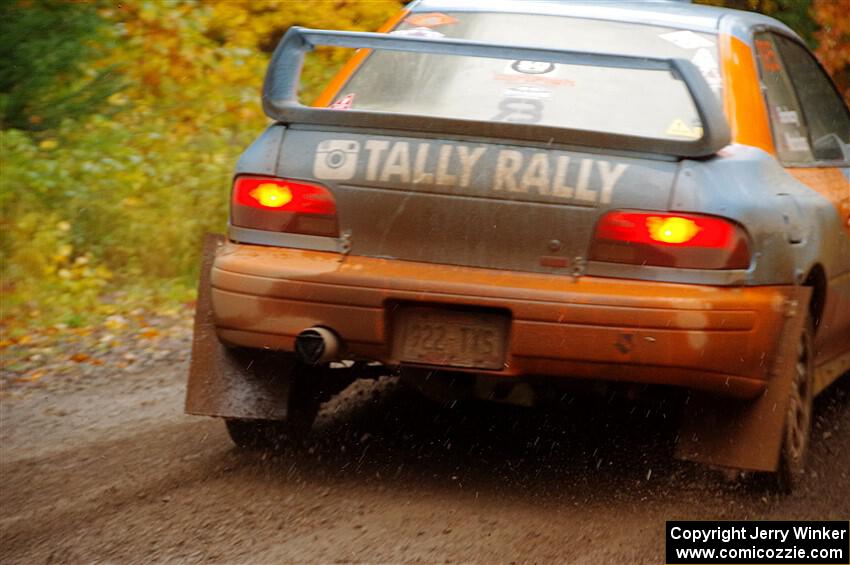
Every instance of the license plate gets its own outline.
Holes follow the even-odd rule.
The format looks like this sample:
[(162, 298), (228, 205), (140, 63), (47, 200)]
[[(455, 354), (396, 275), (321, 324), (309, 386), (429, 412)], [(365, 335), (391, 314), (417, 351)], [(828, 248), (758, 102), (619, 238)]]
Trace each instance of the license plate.
[(399, 310), (395, 319), (394, 352), (396, 358), (403, 362), (445, 366), (502, 370), (504, 362), (509, 318), (504, 314), (481, 312), (465, 312), (423, 307), (407, 307)]

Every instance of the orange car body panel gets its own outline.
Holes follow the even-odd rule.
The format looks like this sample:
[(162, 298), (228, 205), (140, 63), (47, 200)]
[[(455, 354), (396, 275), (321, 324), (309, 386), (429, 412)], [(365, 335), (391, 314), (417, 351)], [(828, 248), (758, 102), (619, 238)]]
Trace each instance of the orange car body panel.
[(510, 312), (511, 324), (505, 369), (490, 373), (507, 377), (523, 375), (571, 376), (684, 386), (745, 398), (756, 396), (764, 389), (773, 352), (782, 329), (790, 286), (728, 288), (582, 277), (577, 279), (544, 275), (398, 261), (293, 249), (227, 244), (220, 250), (212, 272), (212, 299), (219, 336), (230, 344), (250, 347), (292, 350), (296, 334), (313, 324), (335, 328), (353, 356), (392, 364), (392, 313), (395, 305), (407, 303), (504, 309)]
[(731, 128), (733, 142), (760, 148), (771, 154), (776, 154), (763, 96), (759, 84), (755, 60), (752, 51), (748, 45), (736, 37), (721, 33), (719, 44), (722, 71), (724, 82), (724, 109)]

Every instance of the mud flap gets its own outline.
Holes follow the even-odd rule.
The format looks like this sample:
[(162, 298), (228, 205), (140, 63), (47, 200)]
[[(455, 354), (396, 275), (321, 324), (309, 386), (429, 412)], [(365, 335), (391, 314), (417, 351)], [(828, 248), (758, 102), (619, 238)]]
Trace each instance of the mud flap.
[(274, 352), (261, 352), (230, 349), (221, 344), (216, 334), (211, 299), (211, 269), (215, 256), (224, 242), (224, 236), (217, 234), (206, 234), (203, 243), (203, 252), (195, 316), (190, 368), (185, 407), (185, 411), (190, 414), (249, 419), (286, 420), (290, 380), (285, 372), (292, 368), (281, 355)]
[(795, 286), (788, 298), (787, 320), (780, 337), (766, 390), (760, 397), (752, 401), (740, 402), (703, 393), (693, 393), (687, 402), (676, 450), (676, 457), (700, 463), (752, 471), (774, 471), (778, 467), (786, 417), (797, 357), (797, 343), (808, 317), (808, 307), (812, 288)]

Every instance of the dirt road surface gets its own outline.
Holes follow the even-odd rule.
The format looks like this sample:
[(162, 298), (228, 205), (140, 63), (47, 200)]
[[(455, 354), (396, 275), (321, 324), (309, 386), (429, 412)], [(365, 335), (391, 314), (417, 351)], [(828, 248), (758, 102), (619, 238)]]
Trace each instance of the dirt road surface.
[(728, 482), (715, 472), (670, 459), (675, 434), (664, 411), (606, 409), (604, 403), (589, 403), (556, 415), (496, 405), (460, 409), (435, 406), (391, 380), (358, 383), (325, 406), (309, 448), (277, 454), (241, 452), (233, 448), (220, 421), (182, 415), (186, 360), (162, 363), (137, 374), (104, 374), (4, 396), (2, 403), (2, 452), (0, 459), (0, 554), (1, 563), (150, 562), (282, 563), (289, 562), (663, 563), (665, 519), (850, 519), (850, 377), (838, 382), (818, 401), (808, 484), (789, 497), (779, 497), (740, 482)]

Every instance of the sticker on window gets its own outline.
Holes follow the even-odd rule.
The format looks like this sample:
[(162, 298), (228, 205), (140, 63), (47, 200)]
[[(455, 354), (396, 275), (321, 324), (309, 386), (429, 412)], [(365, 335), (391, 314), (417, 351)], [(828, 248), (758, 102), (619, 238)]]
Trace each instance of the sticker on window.
[(555, 70), (555, 63), (547, 62), (524, 60), (518, 60), (511, 63), (511, 68), (515, 71), (520, 73), (536, 75), (549, 73)]
[(503, 97), (515, 98), (538, 99), (547, 99), (551, 97), (553, 91), (535, 86), (528, 85), (524, 86), (520, 86), (512, 87), (505, 90), (502, 94)]
[(423, 13), (409, 16), (404, 21), (409, 24), (418, 27), (425, 27), (429, 28), (453, 24), (458, 22), (458, 19), (442, 13)]
[(796, 111), (792, 110), (788, 110), (785, 106), (780, 106), (775, 109), (778, 119), (781, 124), (791, 124), (795, 125), (800, 126), (799, 117)]
[(698, 139), (702, 137), (703, 133), (703, 128), (699, 125), (691, 127), (681, 119), (675, 119), (670, 125), (665, 132), (668, 135), (693, 139)]
[(683, 49), (694, 49), (714, 46), (714, 43), (703, 37), (691, 31), (683, 30), (659, 35), (659, 37), (674, 44)]
[(425, 38), (442, 38), (446, 36), (442, 33), (427, 27), (416, 27), (416, 28), (404, 30), (397, 30), (390, 32), (390, 35)]
[(355, 93), (349, 93), (344, 96), (333, 103), (329, 108), (335, 110), (348, 110), (352, 107), (355, 97)]
[(722, 79), (720, 75), (718, 64), (711, 52), (705, 48), (699, 48), (691, 60), (691, 62), (697, 66), (705, 80), (712, 89), (719, 89), (722, 85)]
[(575, 86), (574, 81), (556, 76), (563, 73), (564, 66), (559, 67), (552, 63), (547, 62), (524, 60), (515, 60), (506, 65), (503, 72), (494, 74), (493, 79), (498, 81), (525, 86), (549, 87), (566, 86)]
[(793, 135), (786, 131), (784, 135), (787, 147), (792, 151), (801, 152), (806, 152), (810, 150), (810, 147), (808, 141), (805, 137), (797, 135)]
[(768, 40), (756, 40), (755, 43), (757, 51), (762, 63), (763, 68), (767, 71), (772, 72), (781, 72), (781, 66), (778, 57), (775, 51), (772, 43)]

